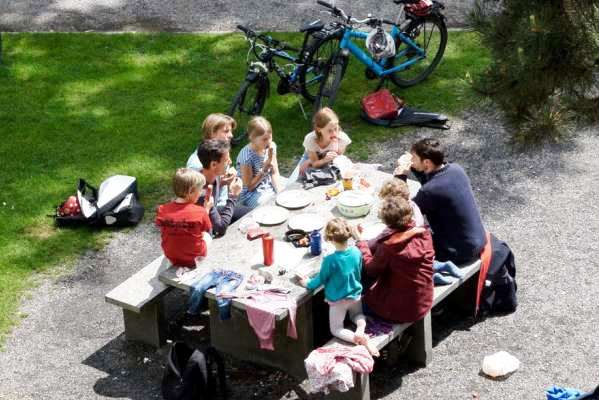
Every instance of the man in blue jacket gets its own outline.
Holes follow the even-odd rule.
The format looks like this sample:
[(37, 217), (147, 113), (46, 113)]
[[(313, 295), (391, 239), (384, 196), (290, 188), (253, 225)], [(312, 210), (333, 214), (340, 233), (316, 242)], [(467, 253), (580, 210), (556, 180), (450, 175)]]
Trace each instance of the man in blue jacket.
[(407, 180), (407, 175), (411, 170), (422, 185), (419, 191), (413, 199), (427, 219), (433, 234), (433, 242), (437, 261), (452, 261), (457, 264), (466, 264), (478, 259), (487, 239), (469, 179), (462, 167), (454, 163), (446, 163), (443, 149), (439, 141), (428, 137), (413, 144), (409, 153), (401, 157), (398, 161), (398, 166), (394, 172), (396, 178)]

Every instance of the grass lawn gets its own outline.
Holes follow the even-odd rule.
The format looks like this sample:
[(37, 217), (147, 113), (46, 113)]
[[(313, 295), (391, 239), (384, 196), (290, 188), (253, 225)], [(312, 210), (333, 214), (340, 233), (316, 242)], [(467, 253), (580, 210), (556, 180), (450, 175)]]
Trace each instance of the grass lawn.
[[(25, 34), (4, 34), (4, 64), (0, 66), (0, 156), (2, 162), (0, 204), (0, 339), (20, 317), (16, 312), (20, 300), (38, 272), (52, 273), (59, 265), (68, 264), (86, 249), (101, 247), (111, 233), (86, 229), (56, 229), (48, 216), (55, 205), (74, 192), (78, 177), (83, 177), (95, 184), (113, 174), (136, 175), (148, 218), (152, 217), (156, 205), (170, 197), (170, 177), (176, 167), (183, 165), (199, 139), (199, 125), (207, 113), (224, 111), (244, 76), (247, 45), (240, 34), (59, 34)], [(453, 115), (475, 103), (475, 97), (469, 88), (467, 78), (484, 68), (489, 58), (473, 33), (450, 32), (448, 48), (441, 64), (428, 81), (414, 88), (398, 92), (411, 104), (430, 110)], [(405, 130), (370, 127), (359, 119), (359, 100), (374, 83), (365, 81), (362, 65), (352, 59), (336, 108), (344, 128), (354, 141), (349, 150), (350, 157), (366, 157), (369, 142), (400, 134)], [(302, 118), (295, 96), (277, 96), (274, 86), (264, 114), (272, 123), (282, 165), (287, 167), (300, 155), (303, 136), (310, 130), (310, 123)], [(298, 45), (302, 38), (295, 34), (276, 34)]]

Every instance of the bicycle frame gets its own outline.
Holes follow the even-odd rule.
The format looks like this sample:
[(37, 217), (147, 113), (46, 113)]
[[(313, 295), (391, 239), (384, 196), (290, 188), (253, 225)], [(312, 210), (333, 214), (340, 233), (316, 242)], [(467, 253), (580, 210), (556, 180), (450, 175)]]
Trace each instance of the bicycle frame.
[(411, 49), (416, 51), (416, 56), (408, 60), (401, 64), (388, 69), (384, 69), (387, 59), (383, 59), (379, 62), (375, 61), (372, 57), (352, 41), (352, 39), (360, 39), (365, 41), (368, 35), (367, 32), (355, 30), (351, 27), (346, 27), (340, 44), (340, 49), (346, 49), (352, 54), (361, 62), (372, 70), (376, 75), (380, 77), (404, 70), (416, 63), (425, 58), (425, 52), (412, 40), (398, 29), (397, 26), (392, 26), (391, 35), (394, 39), (399, 38), (401, 42), (406, 43), (408, 47), (397, 54), (396, 56), (401, 56), (405, 55), (407, 51)]

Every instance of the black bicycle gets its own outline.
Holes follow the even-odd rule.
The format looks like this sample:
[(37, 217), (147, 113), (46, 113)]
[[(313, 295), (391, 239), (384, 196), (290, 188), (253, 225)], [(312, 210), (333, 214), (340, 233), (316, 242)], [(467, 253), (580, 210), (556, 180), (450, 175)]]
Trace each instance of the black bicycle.
[[(269, 74), (274, 71), (279, 77), (277, 92), (282, 95), (292, 93), (300, 95), (308, 101), (313, 102), (318, 94), (325, 67), (335, 49), (323, 46), (321, 42), (328, 37), (322, 33), (325, 28), (323, 23), (317, 20), (299, 29), (305, 35), (300, 49), (295, 48), (284, 42), (267, 35), (256, 32), (244, 26), (238, 24), (237, 28), (243, 31), (250, 46), (247, 59), (248, 67), (245, 79), (232, 101), (227, 114), (233, 117), (238, 125), (232, 140), (233, 144), (239, 143), (247, 136), (246, 129), (248, 120), (252, 117), (261, 114), (270, 91), (270, 83)], [(287, 61), (287, 64), (279, 65), (277, 59)]]

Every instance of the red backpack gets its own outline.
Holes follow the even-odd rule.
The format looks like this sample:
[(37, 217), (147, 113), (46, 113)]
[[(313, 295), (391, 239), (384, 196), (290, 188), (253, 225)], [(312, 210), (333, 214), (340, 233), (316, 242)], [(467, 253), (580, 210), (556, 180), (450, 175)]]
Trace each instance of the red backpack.
[(376, 120), (380, 119), (389, 120), (395, 119), (398, 115), (398, 111), (402, 109), (404, 101), (391, 93), (388, 89), (382, 89), (365, 96), (361, 100), (361, 105), (364, 112), (370, 119)]
[(419, 16), (425, 16), (429, 14), (431, 10), (433, 3), (431, 0), (421, 0), (415, 3), (405, 5), (405, 11), (414, 15)]

